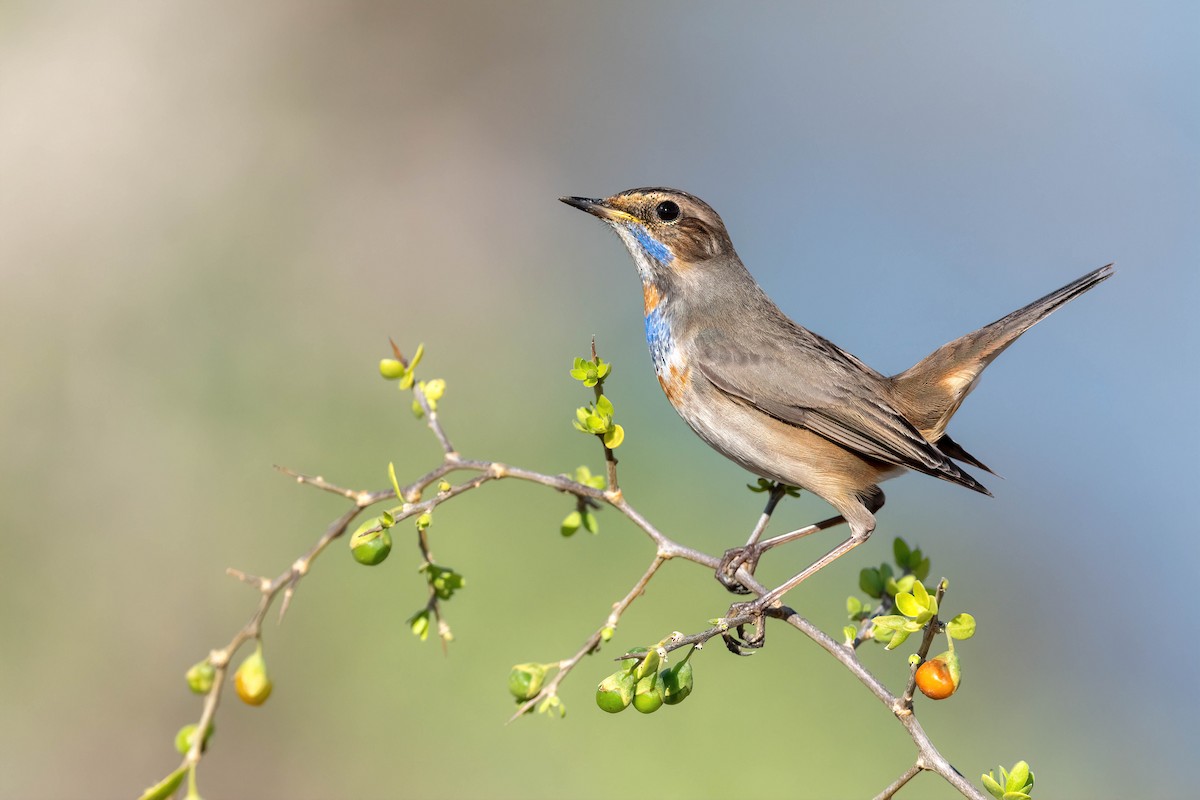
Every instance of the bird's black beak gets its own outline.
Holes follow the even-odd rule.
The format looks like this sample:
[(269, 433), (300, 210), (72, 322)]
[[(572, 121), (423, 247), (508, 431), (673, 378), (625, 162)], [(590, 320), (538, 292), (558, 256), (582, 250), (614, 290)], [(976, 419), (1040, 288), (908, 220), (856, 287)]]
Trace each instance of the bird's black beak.
[(566, 196), (559, 198), (561, 202), (591, 214), (602, 220), (610, 222), (636, 220), (633, 216), (626, 212), (614, 207), (606, 200), (581, 197)]
[(602, 201), (598, 199), (570, 196), (566, 196), (558, 198), (562, 202), (573, 207), (598, 216), (602, 216)]

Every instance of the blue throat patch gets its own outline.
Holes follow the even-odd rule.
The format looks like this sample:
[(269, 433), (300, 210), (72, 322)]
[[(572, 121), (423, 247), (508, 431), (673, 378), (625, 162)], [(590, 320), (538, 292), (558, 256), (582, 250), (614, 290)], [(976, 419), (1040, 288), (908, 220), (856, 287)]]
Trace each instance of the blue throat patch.
[(632, 223), (629, 227), (646, 253), (661, 264), (670, 263), (673, 259), (673, 255), (668, 247), (652, 237), (645, 227), (639, 224)]
[(674, 349), (674, 344), (669, 323), (664, 314), (661, 304), (645, 316), (645, 329), (646, 337), (656, 372), (661, 373), (665, 371), (670, 352)]

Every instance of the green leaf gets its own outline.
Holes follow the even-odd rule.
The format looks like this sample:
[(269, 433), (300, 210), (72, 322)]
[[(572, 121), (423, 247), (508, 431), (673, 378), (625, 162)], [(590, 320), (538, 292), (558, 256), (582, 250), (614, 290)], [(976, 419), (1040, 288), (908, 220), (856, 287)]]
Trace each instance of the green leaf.
[(895, 649), (907, 639), (910, 634), (908, 631), (902, 630), (896, 630), (893, 634), (885, 649), (890, 651)]
[(602, 395), (596, 400), (596, 411), (602, 415), (611, 417), (614, 413), (614, 406), (606, 396)]
[(927, 578), (931, 567), (931, 560), (927, 557), (923, 557), (913, 569), (913, 573), (916, 578), (920, 580), (923, 580)]
[(567, 515), (563, 520), (560, 526), (560, 532), (563, 537), (569, 537), (578, 531), (582, 524), (582, 514), (577, 510)]
[(410, 361), (408, 369), (411, 371), (415, 369), (423, 357), (424, 353), (424, 344), (420, 343), (411, 361)]
[(388, 469), (388, 473), (389, 479), (397, 499), (403, 502), (404, 498), (401, 491), (396, 475), (395, 467), (393, 462), (389, 462)]
[(139, 800), (166, 800), (176, 791), (181, 784), (187, 772), (187, 768), (185, 764), (169, 774), (163, 779), (154, 785), (145, 789)]
[(613, 428), (604, 434), (604, 444), (608, 449), (613, 450), (617, 449), (622, 443), (624, 439), (624, 432), (622, 426), (614, 424)]
[(577, 380), (584, 380), (587, 376), (587, 371), (584, 369), (578, 367), (569, 371), (571, 376), (571, 377)]
[(884, 630), (897, 630), (903, 627), (908, 621), (905, 617), (894, 615), (881, 615), (873, 619), (873, 623), (875, 631)]
[(918, 602), (914, 595), (906, 592), (901, 592), (895, 596), (895, 604), (897, 609), (906, 616), (915, 618), (920, 614), (925, 611), (924, 605)]
[(903, 569), (907, 569), (909, 563), (910, 553), (910, 548), (902, 537), (895, 537), (893, 544), (894, 556), (897, 565)]
[(857, 636), (857, 627), (850, 625), (848, 625), (843, 628), (844, 641), (845, 645), (850, 646), (853, 644)]
[(963, 640), (972, 638), (976, 631), (976, 622), (973, 616), (965, 612), (957, 615), (947, 623), (946, 632), (951, 638)]
[(864, 608), (861, 600), (855, 596), (847, 597), (846, 606), (847, 613), (852, 616), (859, 613)]
[(911, 574), (900, 576), (895, 582), (900, 592), (911, 592), (916, 580), (915, 576)]
[(1002, 800), (1004, 794), (1004, 790), (994, 778), (992, 772), (981, 775), (981, 781), (987, 791), (998, 800)]
[(585, 509), (582, 514), (582, 521), (584, 528), (594, 535), (598, 534), (599, 528), (598, 521), (594, 512), (589, 509)]
[(1030, 769), (1028, 763), (1022, 760), (1017, 762), (1012, 768), (1008, 776), (1005, 787), (1006, 791), (1013, 792), (1019, 792), (1025, 789), (1027, 783), (1031, 783), (1030, 778)]
[(875, 598), (881, 598), (884, 586), (882, 577), (878, 568), (864, 568), (860, 571), (859, 582), (859, 587), (868, 595)]
[(919, 580), (914, 580), (913, 586), (911, 591), (914, 597), (921, 606), (925, 608), (929, 608), (930, 602), (930, 596), (926, 589)]

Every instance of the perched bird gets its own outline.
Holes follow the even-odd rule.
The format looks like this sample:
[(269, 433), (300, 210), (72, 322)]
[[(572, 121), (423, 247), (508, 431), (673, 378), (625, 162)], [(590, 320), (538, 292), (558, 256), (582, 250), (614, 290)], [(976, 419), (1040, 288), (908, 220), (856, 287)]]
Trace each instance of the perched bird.
[(888, 378), (832, 343), (792, 321), (765, 294), (741, 262), (720, 217), (707, 203), (685, 192), (666, 188), (639, 188), (602, 199), (563, 197), (561, 201), (598, 217), (614, 229), (632, 255), (643, 285), (646, 336), (659, 382), (672, 405), (693, 430), (715, 450), (755, 474), (780, 484), (809, 490), (829, 502), (851, 527), (848, 540), (764, 599), (775, 598), (869, 537), (885, 497), (877, 484), (912, 469), (991, 495), (989, 491), (955, 461), (992, 472), (947, 435), (946, 426), (987, 365), (1033, 324), (1112, 275), (1111, 264), (1090, 273), (1019, 310), (943, 346), (906, 371)]

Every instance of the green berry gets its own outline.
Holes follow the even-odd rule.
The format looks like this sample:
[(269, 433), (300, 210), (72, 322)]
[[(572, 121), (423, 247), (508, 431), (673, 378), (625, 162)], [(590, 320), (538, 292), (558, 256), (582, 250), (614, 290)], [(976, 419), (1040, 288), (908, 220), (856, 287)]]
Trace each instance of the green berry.
[(528, 700), (536, 696), (540, 691), (546, 675), (545, 665), (533, 663), (514, 665), (510, 673), (508, 684), (510, 693), (520, 701)]
[(618, 713), (628, 707), (634, 695), (635, 685), (636, 680), (630, 671), (623, 669), (605, 678), (598, 686), (596, 694), (597, 705), (603, 710), (610, 713)]
[(663, 670), (660, 675), (664, 698), (664, 702), (669, 705), (674, 705), (683, 701), (692, 692), (694, 683), (692, 663), (686, 661)]
[(369, 533), (355, 534), (349, 542), (354, 559), (363, 565), (377, 565), (386, 559), (392, 547), (392, 539), (390, 533), (385, 529)]
[(635, 709), (642, 713), (647, 714), (657, 711), (664, 703), (664, 693), (662, 683), (658, 680), (658, 676), (656, 672), (647, 675), (639, 680), (636, 686), (633, 702)]

